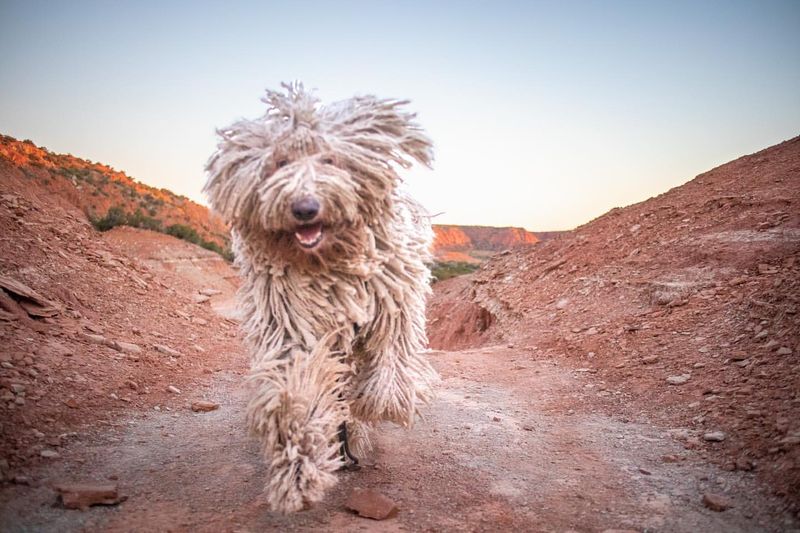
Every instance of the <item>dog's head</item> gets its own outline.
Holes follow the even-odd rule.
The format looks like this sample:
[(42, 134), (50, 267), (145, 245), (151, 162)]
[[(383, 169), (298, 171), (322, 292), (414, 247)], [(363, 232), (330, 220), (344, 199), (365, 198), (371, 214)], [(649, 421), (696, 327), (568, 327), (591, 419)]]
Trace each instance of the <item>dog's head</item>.
[(372, 96), (357, 97), (324, 106), (300, 84), (283, 84), (285, 92), (269, 91), (263, 101), (269, 106), (265, 115), (255, 120), (242, 120), (218, 132), (221, 138), (217, 150), (207, 164), (208, 179), (205, 188), (212, 205), (240, 234), (257, 236), (268, 241), (273, 252), (295, 256), (299, 253), (321, 257), (349, 251), (368, 229), (386, 222), (392, 211), (393, 193), (399, 182), (396, 167), (409, 167), (414, 160), (429, 166), (432, 158), (431, 143), (414, 120), (414, 115), (403, 111), (406, 101), (378, 99)]

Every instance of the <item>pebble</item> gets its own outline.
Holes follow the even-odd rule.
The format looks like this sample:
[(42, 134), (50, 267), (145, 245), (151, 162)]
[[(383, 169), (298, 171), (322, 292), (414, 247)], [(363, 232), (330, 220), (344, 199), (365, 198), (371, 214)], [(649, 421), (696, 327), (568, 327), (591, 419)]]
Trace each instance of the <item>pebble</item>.
[(91, 343), (96, 344), (101, 344), (101, 345), (106, 343), (106, 338), (101, 335), (85, 333), (81, 333), (81, 337)]
[(703, 494), (702, 501), (705, 506), (713, 511), (722, 512), (734, 506), (730, 499), (722, 495), (707, 492)]
[(191, 410), (195, 412), (208, 412), (213, 411), (219, 408), (219, 404), (213, 402), (207, 401), (196, 401), (191, 403)]
[(642, 359), (642, 363), (647, 365), (652, 364), (653, 364), (659, 361), (660, 357), (657, 355), (650, 355), (652, 356), (647, 356), (643, 358)]
[(40, 451), (40, 456), (46, 458), (58, 458), (61, 456), (60, 455), (57, 451), (48, 449), (45, 449)]
[(181, 394), (181, 390), (176, 387), (172, 385), (170, 385), (167, 387), (167, 391), (176, 394)]
[(397, 506), (392, 500), (380, 493), (372, 489), (367, 489), (355, 488), (348, 497), (345, 506), (349, 509), (355, 512), (360, 516), (377, 520), (383, 520), (391, 517), (397, 514), (398, 510)]
[(110, 484), (85, 484), (66, 483), (53, 486), (60, 495), (61, 501), (65, 508), (72, 509), (79, 509), (83, 510), (93, 505), (115, 505), (125, 500), (126, 496), (120, 496), (116, 485)]
[(712, 431), (704, 434), (703, 436), (704, 440), (711, 442), (723, 442), (726, 438), (726, 434), (721, 431)]
[(142, 348), (137, 344), (119, 341), (111, 341), (106, 344), (111, 348), (123, 353), (130, 354), (137, 354), (142, 352)]
[(179, 357), (182, 355), (178, 351), (173, 349), (168, 346), (161, 344), (155, 344), (154, 347), (157, 351), (174, 357)]
[(786, 347), (782, 347), (777, 350), (777, 354), (780, 355), (790, 355), (792, 354), (792, 350), (790, 348)]
[(684, 384), (688, 382), (691, 376), (688, 374), (681, 374), (683, 375), (670, 376), (666, 378), (666, 382), (671, 385), (680, 385)]

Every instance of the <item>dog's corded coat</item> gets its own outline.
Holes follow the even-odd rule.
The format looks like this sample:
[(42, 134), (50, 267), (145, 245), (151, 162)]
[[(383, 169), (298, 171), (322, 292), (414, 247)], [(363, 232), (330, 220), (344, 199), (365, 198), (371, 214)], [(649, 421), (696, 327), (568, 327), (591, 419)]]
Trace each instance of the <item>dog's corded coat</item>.
[[(432, 231), (425, 210), (398, 189), (397, 167), (409, 167), (413, 160), (428, 166), (432, 160), (431, 142), (403, 107), (408, 102), (365, 96), (323, 106), (299, 84), (291, 84), (283, 92), (267, 91), (267, 114), (255, 120), (242, 120), (218, 132), (222, 140), (207, 165), (208, 179), (205, 189), (213, 208), (231, 224), (234, 254), (244, 280), (240, 293), (243, 327), (251, 352), (253, 392), (248, 407), (248, 426), (260, 438), (269, 471), (266, 493), (273, 509), (290, 513), (322, 498), (326, 489), (336, 483), (335, 471), (342, 465), (336, 429), (346, 421), (357, 450), (364, 452), (369, 425), (385, 420), (410, 427), (421, 403), (429, 402), (437, 375), (425, 358), (425, 299), (429, 289)], [(312, 198), (320, 204), (313, 226), (300, 224), (291, 206), (302, 198)], [(312, 232), (317, 240), (310, 249), (298, 240), (301, 231)]]

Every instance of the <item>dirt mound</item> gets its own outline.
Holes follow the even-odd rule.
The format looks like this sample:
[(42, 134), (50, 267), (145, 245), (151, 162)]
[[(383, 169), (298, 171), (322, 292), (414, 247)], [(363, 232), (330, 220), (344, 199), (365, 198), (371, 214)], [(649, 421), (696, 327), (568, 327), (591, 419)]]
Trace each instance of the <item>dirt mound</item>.
[[(57, 460), (61, 446), (83, 441), (118, 424), (120, 414), (129, 410), (184, 410), (192, 400), (200, 400), (213, 372), (224, 369), (239, 371), (244, 363), (233, 340), (238, 327), (211, 310), (208, 294), (231, 294), (230, 269), (218, 256), (192, 245), (161, 235), (148, 240), (146, 233), (127, 240), (128, 230), (113, 233), (109, 240), (94, 230), (80, 210), (52, 195), (52, 190), (13, 176), (3, 178), (0, 194), (0, 268), (4, 289), (0, 291), (0, 421), (0, 479), (13, 479), (24, 467), (38, 462)], [(159, 259), (182, 256), (213, 263), (217, 270), (195, 278), (167, 267)], [(149, 244), (170, 238), (170, 252), (147, 254)], [(51, 310), (30, 300), (25, 288), (53, 306)]]
[[(642, 408), (655, 420), (674, 427), (687, 448), (694, 448), (726, 469), (753, 471), (797, 513), (800, 506), (800, 314), (800, 138), (796, 138), (706, 172), (684, 185), (645, 202), (612, 211), (559, 238), (496, 256), (470, 277), (459, 281), (458, 291), (446, 284), (438, 285), (430, 307), (430, 336), (437, 347), (463, 346), (459, 338), (471, 338), (479, 342), (511, 342), (536, 354), (548, 354), (566, 358), (602, 380), (597, 402), (636, 413)], [(478, 324), (467, 319), (462, 336), (452, 334), (451, 310), (466, 307), (492, 317)], [(463, 320), (463, 315), (453, 311), (453, 321)]]
[(105, 240), (154, 271), (169, 273), (176, 277), (190, 282), (202, 291), (193, 297), (199, 303), (209, 302), (210, 307), (226, 318), (235, 318), (235, 293), (239, 286), (238, 274), (232, 266), (218, 254), (171, 236), (143, 229), (121, 226), (102, 234)]

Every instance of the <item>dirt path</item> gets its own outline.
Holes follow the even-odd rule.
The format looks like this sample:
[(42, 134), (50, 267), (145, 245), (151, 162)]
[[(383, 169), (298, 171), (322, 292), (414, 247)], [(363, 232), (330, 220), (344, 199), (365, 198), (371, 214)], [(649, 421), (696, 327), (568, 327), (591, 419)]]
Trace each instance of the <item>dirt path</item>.
[[(552, 360), (533, 361), (511, 348), (497, 347), (463, 352), (434, 352), (432, 357), (443, 378), (439, 397), (416, 428), (409, 432), (387, 426), (379, 434), (372, 466), (341, 474), (341, 482), (321, 505), (288, 518), (270, 513), (260, 497), (265, 472), (255, 444), (243, 431), (244, 395), (239, 374), (219, 372), (208, 396), (222, 406), (212, 413), (150, 411), (119, 421), (115, 428), (92, 442), (63, 448), (61, 460), (31, 472), (32, 486), (10, 485), (0, 492), (0, 531), (249, 531), (283, 530), (348, 531), (500, 531), (602, 531), (610, 528), (643, 531), (779, 531), (787, 525), (757, 487), (750, 473), (720, 471), (686, 449), (663, 428), (605, 415), (593, 403), (598, 393), (591, 374), (562, 367)], [(129, 500), (115, 507), (75, 511), (56, 507), (52, 483), (60, 481), (103, 481), (114, 478)], [(396, 518), (377, 523), (354, 516), (343, 508), (347, 494), (356, 486), (375, 488), (395, 500), (401, 509)], [(706, 509), (700, 500), (704, 491), (727, 495), (736, 507), (720, 513)]]

